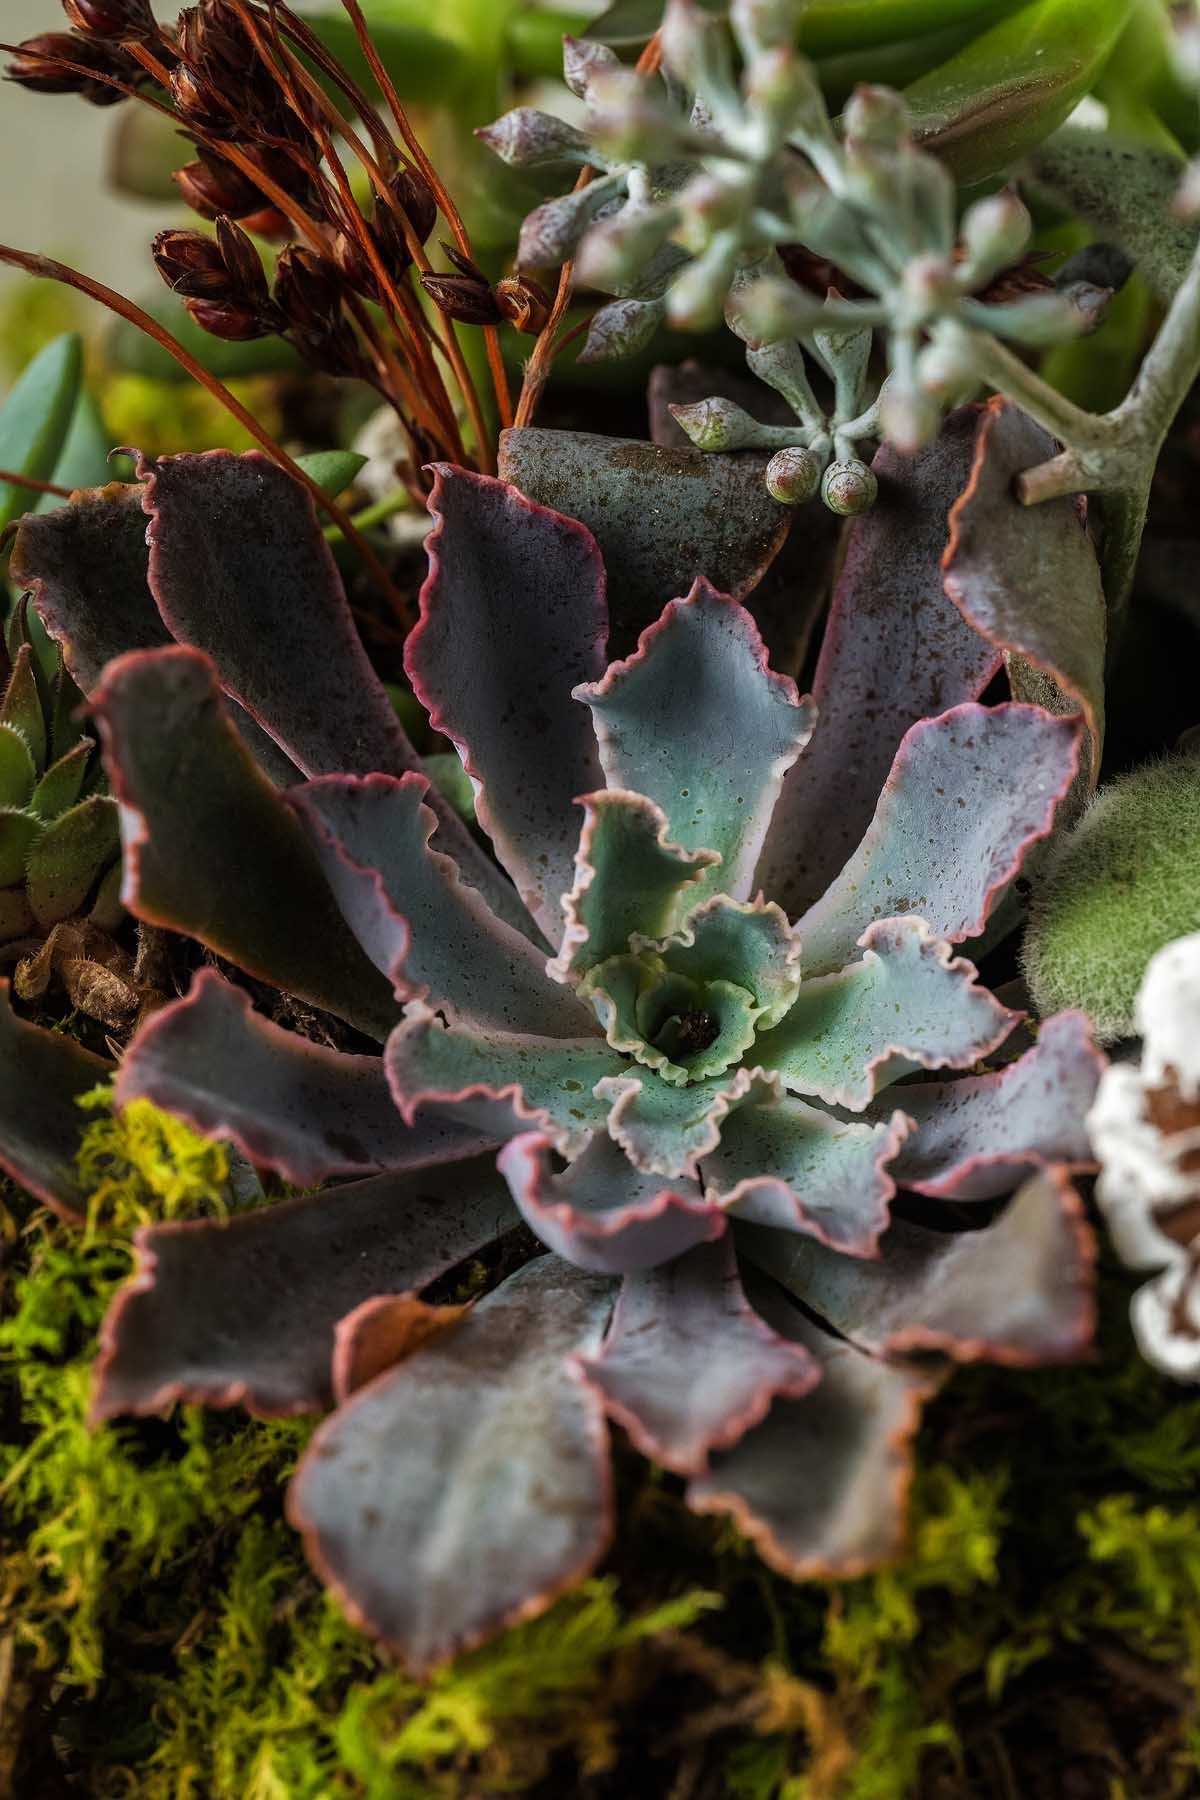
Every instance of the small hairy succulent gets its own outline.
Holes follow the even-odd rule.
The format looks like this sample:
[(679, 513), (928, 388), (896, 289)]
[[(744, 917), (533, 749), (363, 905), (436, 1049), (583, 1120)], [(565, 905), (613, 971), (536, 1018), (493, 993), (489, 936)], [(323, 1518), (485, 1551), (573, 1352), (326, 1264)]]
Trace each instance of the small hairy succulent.
[(1135, 1025), (1143, 1040), (1140, 1063), (1115, 1063), (1104, 1072), (1087, 1124), (1102, 1171), (1096, 1192), (1117, 1250), (1133, 1269), (1162, 1271), (1134, 1295), (1130, 1316), (1141, 1351), (1150, 1362), (1181, 1381), (1200, 1381), (1200, 933), (1174, 940), (1151, 958), (1137, 996)]
[(123, 916), (119, 898), (119, 835), (115, 802), (109, 798), (95, 740), (85, 734), (77, 716), (83, 697), (24, 599), (12, 612), (6, 636), (7, 677), (0, 703), (0, 944), (27, 948), (59, 924), (85, 912), (99, 928), (112, 927)]
[[(524, 222), (518, 252), (522, 267), (544, 270), (574, 255), (579, 282), (615, 297), (594, 315), (581, 360), (600, 360), (641, 349), (664, 320), (678, 329), (707, 329), (724, 320), (744, 342), (751, 372), (785, 397), (797, 423), (768, 426), (719, 396), (678, 410), (681, 428), (703, 450), (774, 449), (766, 483), (779, 500), (798, 505), (818, 493), (837, 514), (856, 514), (872, 504), (876, 487), (855, 446), (880, 434), (910, 453), (935, 436), (946, 410), (973, 394), (986, 375), (979, 346), (985, 336), (1041, 346), (1095, 326), (1110, 292), (1082, 279), (1056, 289), (1042, 276), (995, 287), (996, 277), (1020, 261), (1033, 227), (1018, 196), (1004, 191), (973, 202), (958, 223), (954, 178), (945, 163), (916, 144), (904, 97), (883, 87), (858, 87), (835, 129), (814, 67), (795, 47), (801, 6), (794, 0), (731, 0), (727, 18), (692, 0), (668, 0), (659, 37), (661, 70), (629, 71), (603, 44), (565, 40), (565, 81), (587, 108), (581, 129), (528, 107), (516, 108), (479, 134), (498, 155), (521, 169), (588, 167), (597, 178), (541, 205)], [(814, 292), (789, 277), (787, 261), (803, 251), (808, 263), (835, 269), (843, 291)], [(872, 390), (868, 366), (875, 331), (883, 331), (890, 375)], [(805, 352), (830, 384), (828, 410), (812, 387)]]
[[(762, 463), (528, 429), (507, 434), (501, 480), (438, 466), (426, 586), (405, 657), (414, 692), (462, 759), (494, 858), (428, 782), (362, 649), (307, 495), (256, 452), (141, 460), (136, 484), (88, 493), (23, 527), (12, 561), (90, 701), (122, 818), (125, 902), (137, 917), (189, 934), (236, 969), (343, 1023), (322, 1042), (288, 1029), (211, 966), (139, 1028), (115, 1075), (118, 1105), (145, 1097), (308, 1192), (260, 1210), (139, 1231), (139, 1268), (106, 1321), (94, 1416), (157, 1412), (181, 1398), (278, 1414), (335, 1407), (302, 1460), (287, 1503), (312, 1559), (352, 1615), (420, 1671), (540, 1607), (596, 1564), (613, 1532), (608, 1423), (685, 1482), (695, 1510), (731, 1514), (783, 1572), (854, 1574), (897, 1551), (912, 1437), (923, 1401), (955, 1359), (1032, 1363), (1078, 1356), (1091, 1335), (1090, 1241), (1069, 1173), (1091, 1163), (1082, 1123), (1102, 1065), (1080, 1014), (1049, 1018), (1021, 1054), (1002, 1050), (1021, 1017), (988, 992), (957, 947), (998, 929), (1027, 848), (1046, 836), (1100, 729), (1090, 647), (1101, 595), (1091, 543), (1069, 501), (1023, 513), (1010, 498), (1011, 466), (1041, 434), (1008, 408), (962, 412), (916, 460), (878, 456), (879, 506), (852, 525), (810, 699), (772, 667), (749, 606), (791, 516), (759, 542)], [(80, 1210), (75, 1097), (112, 1073), (102, 1059), (0, 1013), (0, 1159), (27, 1186), (66, 1213)], [(574, 516), (541, 503), (547, 480), (570, 484)], [(1006, 657), (1015, 699), (982, 704)], [(1059, 712), (1018, 697), (1032, 670)]]

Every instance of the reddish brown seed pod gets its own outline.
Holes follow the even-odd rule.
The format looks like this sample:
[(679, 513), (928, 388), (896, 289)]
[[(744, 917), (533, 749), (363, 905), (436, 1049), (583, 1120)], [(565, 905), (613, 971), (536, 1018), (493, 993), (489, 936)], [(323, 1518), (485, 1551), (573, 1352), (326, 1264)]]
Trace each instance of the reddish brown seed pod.
[(223, 214), (236, 219), (244, 219), (263, 208), (266, 203), (260, 189), (233, 164), (211, 152), (201, 149), (198, 160), (174, 171), (172, 177), (188, 205), (203, 218), (213, 222)]
[(494, 292), (497, 305), (502, 315), (519, 333), (536, 336), (542, 331), (550, 315), (552, 304), (549, 296), (540, 285), (527, 276), (504, 277), (496, 284)]
[(230, 275), (219, 245), (203, 233), (179, 229), (168, 229), (158, 233), (152, 242), (152, 255), (159, 273), (174, 292), (186, 298), (218, 298), (231, 293)]
[(131, 42), (157, 37), (158, 31), (148, 0), (62, 0), (63, 9), (71, 26), (85, 37), (102, 42)]
[(445, 316), (457, 322), (475, 325), (490, 325), (499, 323), (504, 316), (490, 285), (482, 275), (425, 273), (420, 278), (422, 287)]
[(226, 300), (188, 299), (187, 309), (194, 322), (212, 335), (231, 341), (248, 341), (272, 335), (279, 329), (278, 321), (265, 316), (256, 308)]
[(143, 79), (140, 67), (117, 46), (100, 44), (67, 32), (40, 34), (24, 41), (5, 71), (7, 78), (32, 91), (45, 94), (77, 94), (94, 105), (107, 106), (121, 101), (125, 96), (120, 89), (96, 77), (113, 77), (131, 85)]

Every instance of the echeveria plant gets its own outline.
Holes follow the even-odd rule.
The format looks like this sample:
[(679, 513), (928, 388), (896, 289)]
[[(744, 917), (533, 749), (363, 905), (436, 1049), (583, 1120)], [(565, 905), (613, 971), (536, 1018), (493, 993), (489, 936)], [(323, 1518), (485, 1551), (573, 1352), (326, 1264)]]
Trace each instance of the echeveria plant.
[[(226, 1220), (152, 1226), (139, 1234), (139, 1268), (106, 1322), (94, 1416), (158, 1412), (181, 1398), (278, 1414), (335, 1406), (304, 1457), (288, 1501), (313, 1561), (355, 1617), (420, 1670), (538, 1607), (596, 1563), (613, 1530), (607, 1421), (685, 1482), (694, 1509), (732, 1513), (781, 1571), (853, 1574), (897, 1549), (910, 1443), (923, 1400), (954, 1358), (1023, 1363), (1074, 1357), (1091, 1334), (1090, 1240), (1068, 1175), (1091, 1157), (1082, 1127), (1100, 1065), (1080, 1014), (1060, 1014), (1006, 1053), (1021, 1016), (987, 991), (956, 947), (1000, 930), (1025, 853), (1048, 833), (1100, 728), (1081, 615), (1101, 605), (1094, 553), (1071, 502), (1023, 514), (1009, 497), (1009, 461), (1034, 427), (998, 408), (960, 415), (914, 462), (879, 454), (880, 504), (852, 527), (809, 700), (771, 666), (751, 610), (759, 565), (731, 577), (742, 515), (689, 528), (688, 506), (711, 507), (710, 458), (615, 440), (561, 438), (554, 468), (574, 468), (576, 519), (537, 503), (539, 433), (510, 433), (503, 462), (523, 483), (438, 468), (429, 571), (406, 660), (414, 691), (463, 759), (495, 861), (428, 784), (362, 651), (307, 496), (259, 454), (167, 457), (24, 526), (12, 562), (91, 702), (122, 817), (125, 902), (137, 916), (191, 935), (209, 954), (187, 992), (142, 1025), (117, 1072), (118, 1103), (146, 1096), (309, 1192)], [(17, 1178), (65, 1211), (76, 1210), (74, 1098), (106, 1065), (5, 1012), (0, 1155)], [(614, 520), (672, 521), (653, 580)], [(1017, 698), (983, 703), (1006, 655), (1013, 691), (1035, 680), (1057, 711)], [(609, 544), (614, 606), (629, 652), (610, 661), (606, 571), (596, 536)], [(487, 1292), (467, 1305), (449, 1273), (482, 1255)], [(761, 495), (762, 458), (744, 466), (746, 489)]]

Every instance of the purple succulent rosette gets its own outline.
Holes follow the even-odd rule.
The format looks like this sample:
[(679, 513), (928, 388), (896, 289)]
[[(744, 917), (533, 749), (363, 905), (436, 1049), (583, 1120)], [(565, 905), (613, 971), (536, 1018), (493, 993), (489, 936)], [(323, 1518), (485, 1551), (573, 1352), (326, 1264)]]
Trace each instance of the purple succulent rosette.
[[(24, 525), (12, 561), (90, 699), (122, 817), (126, 905), (356, 1028), (364, 1051), (345, 1054), (281, 1028), (212, 968), (143, 1026), (120, 1063), (118, 1103), (144, 1095), (311, 1193), (254, 1212), (139, 1231), (138, 1268), (106, 1321), (93, 1414), (157, 1413), (179, 1398), (278, 1414), (331, 1407), (290, 1487), (289, 1514), (346, 1610), (420, 1672), (543, 1606), (597, 1563), (612, 1535), (609, 1424), (685, 1481), (689, 1505), (732, 1514), (783, 1572), (848, 1576), (897, 1553), (919, 1408), (955, 1359), (1031, 1363), (1078, 1356), (1092, 1333), (1091, 1240), (1068, 1176), (1091, 1165), (1084, 1124), (1102, 1064), (1079, 1015), (1048, 1019), (1022, 1056), (1002, 1056), (1019, 1017), (989, 993), (959, 946), (979, 937), (1079, 775), (1080, 711), (979, 698), (1008, 650), (1018, 659), (1066, 566), (1100, 586), (1075, 507), (1041, 507), (1032, 548), (982, 459), (1004, 434), (966, 413), (911, 464), (880, 452), (880, 504), (853, 526), (810, 700), (771, 667), (749, 605), (711, 587), (680, 532), (677, 592), (664, 594), (628, 656), (609, 662), (605, 564), (587, 520), (603, 439), (575, 445), (580, 520), (549, 510), (504, 481), (438, 468), (427, 579), (406, 660), (414, 691), (462, 757), (494, 860), (431, 788), (364, 656), (307, 497), (258, 454), (182, 456), (139, 467), (140, 486), (99, 490)], [(0, 1010), (0, 1161), (64, 1214), (76, 1213), (74, 1099), (106, 1065)], [(429, 1306), (421, 1291), (524, 1222), (545, 1247), (468, 1308)], [(647, 447), (626, 462), (625, 505), (646, 515), (678, 491), (680, 453)], [(898, 1188), (920, 1196), (933, 1224), (891, 1211)], [(978, 1203), (978, 1229), (948, 1229)]]

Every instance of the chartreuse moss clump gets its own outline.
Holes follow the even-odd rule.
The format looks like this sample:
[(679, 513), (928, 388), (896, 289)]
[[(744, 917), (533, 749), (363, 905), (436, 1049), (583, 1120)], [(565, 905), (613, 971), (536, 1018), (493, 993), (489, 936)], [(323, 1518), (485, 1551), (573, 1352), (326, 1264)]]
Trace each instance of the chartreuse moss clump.
[[(1187, 1719), (1200, 1694), (1200, 1399), (1180, 1398), (1129, 1350), (1121, 1281), (1106, 1284), (1107, 1337), (1097, 1366), (1022, 1377), (982, 1369), (960, 1377), (933, 1409), (924, 1433), (908, 1555), (899, 1566), (851, 1583), (798, 1585), (768, 1575), (732, 1527), (692, 1519), (667, 1479), (621, 1468), (632, 1484), (616, 1565), (535, 1619), (419, 1683), (386, 1666), (319, 1589), (279, 1511), (279, 1493), (310, 1427), (182, 1407), (170, 1420), (87, 1429), (84, 1419), (95, 1332), (110, 1296), (131, 1267), (128, 1233), (146, 1218), (219, 1211), (227, 1186), (226, 1153), (141, 1101), (115, 1119), (96, 1095), (81, 1161), (94, 1190), (88, 1229), (68, 1229), (8, 1191), (7, 1255), (15, 1274), (0, 1339), (9, 1424), (1, 1451), (0, 1636), (13, 1656), (13, 1730), (2, 1746), (19, 1794), (74, 1790), (115, 1800), (464, 1800), (482, 1794), (610, 1796), (670, 1790), (686, 1774), (703, 1800), (894, 1800), (1007, 1791), (988, 1784), (1005, 1758), (1018, 1793), (1036, 1795), (1036, 1756), (1126, 1785), (1111, 1791), (1182, 1800), (1200, 1769), (1200, 1743)], [(1156, 1732), (1154, 1762), (1135, 1762)]]
[(1150, 957), (1170, 941), (1200, 928), (1200, 885), (1197, 881), (1197, 845), (1200, 841), (1200, 758), (1187, 754), (1149, 765), (1112, 783), (1099, 794), (1058, 855), (1035, 902), (1024, 950), (1025, 975), (1039, 1011), (1045, 1016), (1062, 1008), (1082, 1007), (1100, 1038), (1111, 1041), (1134, 1032), (1134, 1000)]

